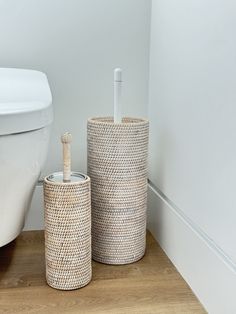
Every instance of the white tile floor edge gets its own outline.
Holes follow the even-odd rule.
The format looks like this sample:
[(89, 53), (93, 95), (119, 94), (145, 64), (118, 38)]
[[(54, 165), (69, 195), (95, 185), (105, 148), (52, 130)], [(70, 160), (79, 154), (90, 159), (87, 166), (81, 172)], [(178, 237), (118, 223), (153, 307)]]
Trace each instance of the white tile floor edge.
[(235, 267), (227, 257), (204, 234), (185, 217), (182, 215), (181, 211), (151, 184), (149, 184), (148, 201), (148, 227), (167, 255), (190, 286), (205, 308), (211, 314), (232, 314), (236, 313), (236, 300), (235, 296), (236, 286), (236, 276)]

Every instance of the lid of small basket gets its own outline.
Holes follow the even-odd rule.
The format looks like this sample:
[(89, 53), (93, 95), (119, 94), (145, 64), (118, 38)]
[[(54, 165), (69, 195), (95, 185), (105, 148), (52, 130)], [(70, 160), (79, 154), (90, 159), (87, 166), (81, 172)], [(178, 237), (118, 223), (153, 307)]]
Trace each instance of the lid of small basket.
[[(47, 181), (48, 180), (52, 182), (56, 182), (63, 183), (63, 172), (55, 172), (47, 177)], [(80, 173), (76, 172), (71, 172), (70, 181), (71, 183), (76, 182), (78, 182), (86, 180), (86, 176)]]

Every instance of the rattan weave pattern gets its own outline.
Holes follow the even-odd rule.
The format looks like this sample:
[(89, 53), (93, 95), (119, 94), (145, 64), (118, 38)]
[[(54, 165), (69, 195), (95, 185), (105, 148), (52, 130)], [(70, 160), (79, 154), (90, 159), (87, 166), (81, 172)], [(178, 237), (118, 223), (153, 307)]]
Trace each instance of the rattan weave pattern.
[(147, 196), (147, 164), (148, 150), (149, 124), (148, 120), (133, 118), (123, 118), (122, 123), (114, 124), (113, 119), (109, 118), (92, 118), (88, 120), (87, 128), (88, 170), (88, 174), (91, 178), (92, 212), (92, 255), (94, 260), (108, 264), (126, 264), (134, 262), (140, 259), (145, 254), (146, 238), (146, 218)]
[(78, 182), (64, 183), (52, 182), (46, 177), (44, 181), (44, 196), (45, 218), (45, 248), (46, 270), (46, 279), (48, 284), (56, 289), (67, 290), (77, 289), (86, 285), (90, 282), (92, 273), (91, 266), (91, 201), (90, 178), (86, 176), (86, 180)]

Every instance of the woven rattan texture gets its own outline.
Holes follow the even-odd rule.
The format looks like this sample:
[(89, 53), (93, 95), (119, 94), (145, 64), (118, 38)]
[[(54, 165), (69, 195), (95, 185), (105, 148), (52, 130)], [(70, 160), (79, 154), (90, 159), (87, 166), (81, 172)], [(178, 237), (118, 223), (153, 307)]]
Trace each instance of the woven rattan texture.
[(91, 268), (91, 203), (90, 180), (87, 176), (86, 181), (71, 183), (58, 183), (52, 182), (45, 178), (44, 183), (45, 228), (45, 247), (46, 269), (46, 279), (48, 284), (52, 287), (64, 290), (70, 290), (79, 288), (84, 286), (90, 282), (92, 273)]
[(126, 264), (134, 262), (140, 259), (145, 254), (146, 238), (146, 219), (147, 197), (147, 163), (148, 151), (149, 121), (142, 119), (124, 118), (121, 124), (114, 124), (112, 118), (94, 118), (88, 120), (87, 128), (88, 152), (88, 174), (91, 179), (92, 201), (92, 255), (94, 260), (104, 263), (111, 264)]

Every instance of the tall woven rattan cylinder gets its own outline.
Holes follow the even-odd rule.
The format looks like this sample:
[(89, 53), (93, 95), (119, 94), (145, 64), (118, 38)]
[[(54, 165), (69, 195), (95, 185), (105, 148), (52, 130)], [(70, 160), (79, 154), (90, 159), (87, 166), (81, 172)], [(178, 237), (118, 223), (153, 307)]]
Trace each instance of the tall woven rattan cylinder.
[[(57, 173), (45, 177), (44, 184), (44, 196), (45, 218), (45, 248), (46, 270), (46, 278), (48, 285), (54, 288), (64, 290), (70, 290), (80, 288), (86, 285), (90, 282), (92, 273), (91, 266), (91, 201), (90, 178), (84, 175), (84, 180), (76, 182), (72, 182), (66, 183), (53, 181), (52, 178), (57, 177)], [(73, 173), (74, 176), (81, 175), (77, 173)]]
[(142, 258), (145, 253), (146, 241), (146, 219), (147, 197), (147, 164), (148, 150), (149, 124), (148, 120), (135, 118), (123, 118), (122, 123), (115, 124), (112, 118), (92, 118), (88, 120), (87, 128), (88, 152), (88, 173), (91, 179), (92, 201), (92, 256), (94, 260), (107, 264), (128, 264), (137, 261)]

